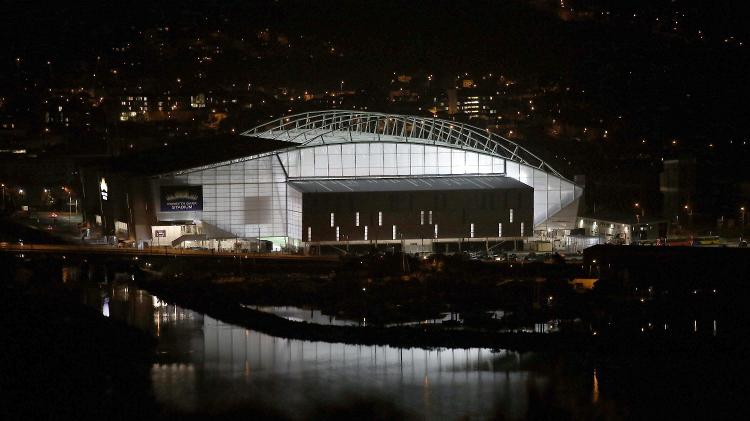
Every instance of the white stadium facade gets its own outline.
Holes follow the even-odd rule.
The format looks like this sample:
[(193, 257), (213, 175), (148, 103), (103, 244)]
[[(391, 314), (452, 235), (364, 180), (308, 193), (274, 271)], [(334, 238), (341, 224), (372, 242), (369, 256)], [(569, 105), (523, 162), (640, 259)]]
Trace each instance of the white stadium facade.
[(501, 242), (528, 238), (543, 230), (575, 228), (575, 219), (553, 227), (553, 216), (576, 203), (583, 190), (531, 152), (510, 140), (473, 126), (440, 119), (359, 111), (329, 110), (281, 117), (242, 133), (242, 139), (251, 142), (263, 139), (283, 141), (284, 147), (225, 161), (161, 174), (150, 179), (150, 202), (154, 211), (151, 224), (151, 245), (225, 247), (233, 244), (263, 242), (278, 250), (297, 250), (304, 247), (356, 245), (404, 247), (405, 251), (432, 251), (441, 243)]

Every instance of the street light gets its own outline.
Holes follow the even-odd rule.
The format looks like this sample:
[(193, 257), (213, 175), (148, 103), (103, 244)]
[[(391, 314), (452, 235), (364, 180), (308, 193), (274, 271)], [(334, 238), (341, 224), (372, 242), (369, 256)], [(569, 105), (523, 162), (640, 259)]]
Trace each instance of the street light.
[(70, 221), (70, 219), (72, 212), (72, 202), (71, 193), (72, 193), (70, 189), (64, 186), (60, 188), (68, 194), (68, 201), (69, 213), (68, 217)]
[(692, 208), (688, 205), (690, 204), (685, 204), (683, 207), (689, 218), (688, 221), (689, 227), (693, 228), (692, 227)]
[(639, 202), (635, 202), (634, 205), (635, 210), (636, 208), (636, 215), (637, 223), (640, 223), (640, 217), (644, 216), (644, 211), (641, 207)]
[(740, 206), (741, 216), (741, 238), (744, 238), (744, 234), (745, 218), (745, 210), (746, 210), (744, 206), (742, 206), (741, 208)]

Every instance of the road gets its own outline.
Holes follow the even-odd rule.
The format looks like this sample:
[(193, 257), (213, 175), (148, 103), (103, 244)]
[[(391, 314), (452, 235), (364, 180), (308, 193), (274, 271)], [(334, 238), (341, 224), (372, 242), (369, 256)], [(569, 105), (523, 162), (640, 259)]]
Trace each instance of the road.
[(142, 249), (130, 248), (122, 248), (106, 246), (65, 245), (55, 244), (24, 244), (5, 242), (0, 242), (0, 253), (28, 253), (92, 255), (127, 256), (137, 257), (142, 256), (193, 257), (213, 257), (234, 259), (239, 258), (281, 261), (336, 262), (340, 259), (336, 256), (311, 256), (274, 253), (247, 253), (225, 252), (215, 252), (208, 250), (194, 250), (167, 248), (158, 248), (154, 247)]

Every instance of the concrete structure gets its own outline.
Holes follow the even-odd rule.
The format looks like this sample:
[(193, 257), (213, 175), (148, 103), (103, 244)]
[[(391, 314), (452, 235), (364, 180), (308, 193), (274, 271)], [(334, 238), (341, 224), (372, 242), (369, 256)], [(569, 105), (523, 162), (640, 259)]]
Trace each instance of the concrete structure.
[(386, 243), (414, 244), (427, 242), (454, 241), (499, 242), (531, 236), (536, 229), (551, 230), (550, 218), (568, 206), (576, 207), (582, 190), (528, 150), (502, 137), (472, 126), (439, 119), (356, 111), (333, 110), (298, 114), (277, 119), (242, 133), (248, 143), (260, 139), (284, 141), (286, 147), (239, 158), (162, 174), (151, 179), (149, 200), (154, 213), (154, 225), (196, 225), (196, 231), (221, 233), (219, 237), (248, 241), (270, 240), (275, 250), (292, 249), (315, 244), (344, 245), (357, 241), (363, 244)]

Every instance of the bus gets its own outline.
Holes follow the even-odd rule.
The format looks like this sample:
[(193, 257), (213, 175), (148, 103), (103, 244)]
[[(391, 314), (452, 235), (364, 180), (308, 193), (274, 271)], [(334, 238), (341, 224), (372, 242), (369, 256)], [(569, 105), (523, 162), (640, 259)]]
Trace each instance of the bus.
[(717, 247), (726, 246), (726, 243), (722, 242), (720, 236), (705, 236), (701, 237), (695, 237), (693, 240), (693, 246), (706, 247)]

